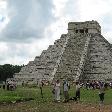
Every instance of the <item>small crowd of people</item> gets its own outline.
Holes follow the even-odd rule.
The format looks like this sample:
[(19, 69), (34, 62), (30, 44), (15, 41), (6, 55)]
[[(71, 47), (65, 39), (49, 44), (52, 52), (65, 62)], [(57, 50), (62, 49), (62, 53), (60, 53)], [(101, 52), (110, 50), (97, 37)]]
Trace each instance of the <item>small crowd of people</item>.
[(7, 81), (2, 83), (4, 84), (2, 86), (4, 90), (8, 90), (12, 91), (16, 89), (17, 86), (15, 81), (11, 80)]
[[(75, 97), (70, 98), (69, 96), (70, 84), (67, 80), (64, 80), (63, 83), (63, 89), (64, 101), (63, 102), (65, 103), (70, 101), (68, 100), (74, 100), (78, 102), (80, 99), (80, 90), (81, 86), (78, 81), (77, 83), (76, 81), (76, 93)], [(57, 81), (53, 83), (52, 94), (53, 92), (54, 98), (55, 103), (56, 102), (60, 102), (61, 86), (60, 81), (59, 80), (55, 80)]]
[[(75, 82), (75, 90), (74, 88), (75, 93), (74, 97), (70, 98), (69, 94), (70, 84), (67, 80), (64, 80), (62, 85), (63, 87), (63, 91), (64, 101), (62, 102), (69, 102), (69, 100), (76, 100), (74, 101), (79, 102), (80, 100), (80, 88), (85, 87), (87, 90), (92, 89), (98, 89), (99, 91), (99, 95), (100, 103), (103, 103), (104, 101), (105, 90), (109, 87), (107, 86), (111, 87), (111, 84), (109, 83), (110, 84), (98, 81), (97, 82), (95, 81), (87, 81), (86, 83), (82, 83), (78, 81)], [(53, 82), (52, 91), (54, 97), (54, 101), (56, 102), (60, 102), (60, 94), (62, 94), (61, 91), (61, 85), (59, 80), (55, 80), (57, 81)]]
[(110, 87), (112, 90), (112, 82), (107, 82), (109, 83), (102, 81), (89, 81), (89, 80), (84, 84), (83, 82), (82, 85), (87, 87), (85, 88), (88, 89), (99, 89), (100, 86), (98, 85), (103, 84), (105, 87), (106, 88)]
[(17, 86), (15, 81), (10, 80), (10, 81), (7, 82), (7, 90), (8, 90), (12, 91), (16, 89)]

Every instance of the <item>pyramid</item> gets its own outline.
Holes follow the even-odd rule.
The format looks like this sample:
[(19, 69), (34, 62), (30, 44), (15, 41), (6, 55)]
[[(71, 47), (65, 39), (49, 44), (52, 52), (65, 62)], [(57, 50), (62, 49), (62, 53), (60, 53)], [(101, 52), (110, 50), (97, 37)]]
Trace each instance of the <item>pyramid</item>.
[(101, 27), (97, 21), (91, 20), (93, 21), (77, 22), (72, 22), (68, 23), (68, 33), (66, 34), (62, 34), (60, 38), (54, 42), (54, 45), (50, 45), (47, 50), (43, 50), (40, 56), (36, 56), (34, 60), (35, 61), (30, 61), (26, 66), (22, 68), (20, 72), (15, 74), (14, 77), (18, 84), (20, 84), (24, 81), (30, 83), (37, 83), (39, 79), (43, 80), (47, 80), (50, 81), (54, 79), (63, 79), (67, 78), (67, 79), (72, 81), (75, 80), (84, 80), (82, 81), (91, 80), (96, 80), (111, 81), (112, 79), (112, 49), (111, 45), (101, 34)]

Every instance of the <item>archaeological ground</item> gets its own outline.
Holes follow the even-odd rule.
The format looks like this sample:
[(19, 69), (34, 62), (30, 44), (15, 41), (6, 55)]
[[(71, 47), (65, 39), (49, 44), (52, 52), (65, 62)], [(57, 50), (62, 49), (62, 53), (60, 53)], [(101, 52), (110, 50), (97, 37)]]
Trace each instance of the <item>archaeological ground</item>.
[[(11, 91), (3, 90), (4, 89), (0, 88), (0, 112), (112, 112), (112, 94), (112, 89), (109, 89), (105, 91), (105, 98), (104, 103), (103, 105), (99, 105), (99, 103), (98, 90), (87, 90), (83, 88), (81, 90), (81, 99), (79, 103), (77, 103), (74, 101), (70, 101), (67, 103), (63, 103), (63, 94), (61, 94), (61, 102), (59, 103), (55, 103), (53, 100), (53, 96), (51, 91), (51, 87), (48, 86), (44, 86), (43, 89), (43, 98), (41, 98), (41, 96), (39, 87), (27, 86), (23, 88), (23, 87), (18, 86), (18, 87), (15, 91)], [(70, 97), (74, 96), (75, 89), (74, 88), (76, 87), (71, 86), (70, 90), (69, 91), (69, 95)], [(22, 99), (25, 98), (32, 98), (35, 100), (27, 101), (21, 101), (18, 99)], [(11, 102), (13, 103), (10, 103)]]

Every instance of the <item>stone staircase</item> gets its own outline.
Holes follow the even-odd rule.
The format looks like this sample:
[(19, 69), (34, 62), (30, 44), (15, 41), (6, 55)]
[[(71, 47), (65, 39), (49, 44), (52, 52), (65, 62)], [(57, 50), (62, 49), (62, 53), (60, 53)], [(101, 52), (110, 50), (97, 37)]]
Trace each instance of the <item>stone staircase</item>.
[(82, 74), (83, 67), (85, 62), (85, 58), (87, 53), (88, 46), (90, 38), (90, 34), (82, 34), (78, 33), (80, 34), (73, 33), (75, 34), (71, 34), (68, 39), (66, 46), (62, 55), (61, 54), (61, 59), (59, 63), (58, 64), (57, 63), (58, 67), (54, 76), (54, 77), (59, 79), (63, 79), (68, 78), (66, 79), (72, 80), (76, 79), (77, 80), (79, 79), (81, 74)]

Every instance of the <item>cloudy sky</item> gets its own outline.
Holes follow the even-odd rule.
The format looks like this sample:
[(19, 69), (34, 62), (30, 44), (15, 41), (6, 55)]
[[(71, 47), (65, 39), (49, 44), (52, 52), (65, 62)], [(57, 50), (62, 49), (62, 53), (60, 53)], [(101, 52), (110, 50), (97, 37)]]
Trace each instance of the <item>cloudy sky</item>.
[(112, 0), (0, 0), (0, 64), (4, 64), (8, 63), (13, 64), (27, 64), (29, 60), (34, 60), (35, 56), (37, 56), (41, 54), (42, 50), (47, 49), (47, 47), (51, 44), (53, 44), (56, 39), (60, 38), (60, 34), (67, 33), (67, 26), (68, 22), (75, 21), (82, 21), (97, 20), (100, 24), (102, 28), (102, 34), (111, 44), (112, 42)]

